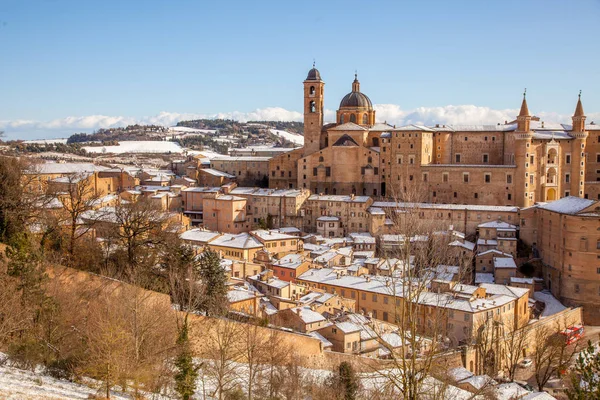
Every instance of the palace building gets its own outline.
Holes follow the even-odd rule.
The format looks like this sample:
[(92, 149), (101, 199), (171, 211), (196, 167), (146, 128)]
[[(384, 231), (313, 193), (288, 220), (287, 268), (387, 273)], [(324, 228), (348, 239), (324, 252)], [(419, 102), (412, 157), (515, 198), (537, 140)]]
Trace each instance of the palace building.
[[(524, 94), (519, 115), (514, 121), (495, 125), (441, 125), (429, 126), (411, 125), (398, 127), (376, 122), (376, 112), (369, 97), (362, 92), (356, 74), (350, 92), (341, 100), (335, 123), (323, 124), (324, 82), (319, 71), (313, 67), (304, 81), (304, 147), (276, 156), (269, 161), (269, 187), (274, 188), (305, 188), (314, 193), (326, 195), (365, 195), (431, 203), (516, 206), (527, 207), (537, 202), (551, 201), (570, 196), (598, 199), (600, 195), (600, 125), (587, 124), (580, 97), (577, 102), (571, 125), (544, 122), (531, 114)], [(418, 200), (409, 196), (410, 192), (419, 194)]]

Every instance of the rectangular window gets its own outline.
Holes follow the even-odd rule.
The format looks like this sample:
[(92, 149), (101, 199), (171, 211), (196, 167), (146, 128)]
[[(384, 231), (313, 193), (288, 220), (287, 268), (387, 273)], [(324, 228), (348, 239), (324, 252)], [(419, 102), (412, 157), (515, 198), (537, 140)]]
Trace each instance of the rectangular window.
[(317, 168), (315, 168), (317, 167), (313, 168), (313, 176), (317, 176)]
[(568, 173), (566, 174), (565, 175), (565, 181), (566, 183), (570, 183), (570, 174)]
[(428, 180), (428, 173), (423, 173), (422, 178), (423, 178), (423, 182), (427, 182)]
[(460, 154), (456, 154), (455, 157), (455, 161), (456, 163), (460, 163), (461, 161), (461, 156)]
[(449, 181), (449, 174), (447, 173), (443, 173), (442, 178), (443, 176), (443, 182), (446, 183)]
[(565, 160), (566, 164), (570, 164), (571, 162), (571, 156), (570, 154), (566, 154), (566, 156)]
[(488, 163), (489, 161), (489, 155), (487, 154), (483, 154), (483, 155), (482, 159), (483, 163)]
[(485, 183), (491, 183), (491, 175), (490, 173), (487, 173), (484, 175), (484, 179)]
[(469, 174), (467, 173), (463, 173), (463, 182), (465, 183), (469, 183)]
[(326, 167), (326, 176), (329, 177), (331, 176), (331, 169), (330, 167)]
[(506, 179), (506, 183), (508, 184), (512, 184), (512, 176), (511, 174), (507, 174)]

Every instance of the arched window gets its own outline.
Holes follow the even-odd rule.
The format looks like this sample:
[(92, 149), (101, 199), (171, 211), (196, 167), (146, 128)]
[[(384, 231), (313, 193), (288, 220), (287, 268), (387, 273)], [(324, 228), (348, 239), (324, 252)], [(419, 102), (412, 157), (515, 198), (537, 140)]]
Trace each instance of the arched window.
[(315, 87), (313, 86), (311, 86), (309, 92), (310, 95), (314, 95), (315, 93)]
[(319, 162), (323, 162), (324, 161), (324, 157), (322, 156), (319, 157)]
[(313, 113), (314, 113), (316, 109), (315, 108), (315, 101), (311, 101), (310, 104), (310, 112)]
[(372, 157), (369, 156), (368, 159), (368, 164), (371, 164), (372, 162)]
[(356, 123), (356, 116), (355, 114), (351, 114), (350, 117), (350, 122), (355, 123)]
[(343, 124), (344, 122), (344, 116), (342, 113), (340, 116), (340, 124)]
[(363, 121), (362, 123), (363, 125), (367, 125), (368, 123), (368, 115), (365, 113), (363, 116)]

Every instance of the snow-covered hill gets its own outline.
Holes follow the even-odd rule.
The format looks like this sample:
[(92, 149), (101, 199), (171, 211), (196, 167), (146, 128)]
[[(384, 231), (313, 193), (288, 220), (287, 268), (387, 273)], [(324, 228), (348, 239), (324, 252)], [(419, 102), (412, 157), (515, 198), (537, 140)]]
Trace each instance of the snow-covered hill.
[(269, 131), (273, 134), (283, 138), (299, 145), (303, 145), (304, 143), (304, 136), (296, 133), (287, 132), (282, 130), (270, 129)]
[(162, 141), (119, 141), (119, 146), (90, 146), (82, 147), (89, 153), (111, 153), (115, 154), (134, 153), (153, 153), (157, 154), (176, 153), (183, 153), (183, 149), (176, 142)]

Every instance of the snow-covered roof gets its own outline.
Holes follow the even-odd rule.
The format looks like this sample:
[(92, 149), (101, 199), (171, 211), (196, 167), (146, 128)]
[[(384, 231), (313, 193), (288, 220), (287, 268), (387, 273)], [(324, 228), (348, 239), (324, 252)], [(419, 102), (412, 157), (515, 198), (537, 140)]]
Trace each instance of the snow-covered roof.
[(385, 215), (385, 213), (382, 208), (378, 207), (369, 207), (366, 211), (373, 215)]
[(322, 216), (318, 218), (317, 217), (317, 221), (327, 221), (331, 222), (338, 221), (341, 219), (339, 217), (331, 216)]
[(462, 247), (468, 250), (473, 251), (475, 247), (475, 243), (473, 243), (469, 241), (466, 240), (463, 242), (456, 240), (448, 244), (449, 246), (456, 247)]
[(254, 236), (263, 241), (284, 240), (297, 240), (298, 238), (294, 236), (283, 233), (278, 232), (280, 231), (274, 230), (255, 230), (250, 232)]
[(238, 234), (225, 234), (212, 240), (209, 244), (216, 246), (236, 248), (261, 248), (264, 246), (260, 242), (248, 233), (242, 233)]
[(516, 269), (517, 267), (515, 261), (512, 257), (494, 257), (493, 262), (494, 260), (494, 268), (501, 269)]
[(207, 243), (221, 234), (217, 232), (208, 231), (196, 228), (184, 232), (179, 236), (183, 240), (187, 240), (196, 242)]
[(536, 300), (545, 303), (545, 307), (540, 317), (547, 317), (553, 315), (562, 311), (567, 308), (548, 291), (542, 291), (540, 292), (535, 292), (533, 296)]
[(533, 285), (534, 283), (534, 279), (532, 278), (515, 277), (511, 277), (510, 280), (511, 283), (526, 284)]
[(496, 284), (490, 284), (484, 283), (480, 285), (480, 286), (486, 289), (487, 294), (499, 295), (503, 295), (515, 298), (519, 298), (529, 293), (529, 290), (525, 288), (511, 287), (511, 286)]
[(236, 162), (240, 161), (249, 162), (267, 162), (273, 157), (251, 156), (230, 156), (220, 155), (211, 159), (211, 164), (217, 162)]
[(210, 168), (206, 168), (198, 170), (201, 173), (206, 173), (213, 176), (229, 178), (231, 179), (235, 178), (235, 176), (225, 172)]
[(475, 282), (476, 284), (487, 283), (494, 283), (495, 281), (494, 274), (492, 273), (476, 273), (475, 276)]
[(57, 163), (47, 162), (49, 163), (35, 164), (26, 172), (33, 174), (75, 174), (80, 173), (80, 174), (99, 171), (103, 171), (109, 169), (106, 167), (97, 165), (90, 163)]
[(374, 244), (376, 243), (376, 239), (369, 233), (364, 232), (366, 233), (350, 233), (349, 235), (355, 244)]
[(297, 307), (290, 309), (294, 314), (298, 315), (303, 322), (307, 324), (324, 321), (327, 319), (323, 315), (313, 310), (309, 307), (305, 306)]
[(367, 129), (361, 126), (351, 122), (346, 122), (348, 123), (341, 124), (329, 129), (329, 130), (342, 131), (367, 131)]
[(363, 203), (367, 202), (370, 198), (369, 196), (362, 196), (340, 195), (328, 195), (312, 194), (308, 199), (308, 201), (320, 201), (343, 202), (348, 202)]
[(456, 382), (459, 382), (463, 380), (471, 377), (475, 375), (472, 372), (467, 369), (463, 367), (455, 367), (457, 368), (450, 369), (448, 372), (449, 376)]
[(489, 387), (493, 386), (497, 384), (492, 378), (487, 375), (475, 375), (461, 381), (460, 384), (465, 383), (469, 384), (473, 387), (478, 390), (484, 389), (485, 387)]
[(588, 208), (597, 202), (596, 201), (572, 196), (568, 196), (558, 200), (551, 202), (538, 205), (538, 208), (546, 210), (563, 214), (576, 214)]
[(323, 345), (323, 348), (328, 348), (333, 347), (333, 344), (327, 339), (316, 331), (314, 331), (309, 333), (308, 334), (308, 335), (321, 341)]
[(191, 192), (210, 193), (215, 193), (220, 191), (222, 189), (219, 187), (191, 187), (189, 188), (183, 189), (183, 192)]
[(507, 383), (503, 383), (498, 385), (494, 388), (495, 395), (497, 400), (509, 400), (520, 399), (531, 392), (525, 389), (518, 384), (514, 382)]
[(360, 325), (353, 322), (346, 321), (344, 322), (339, 322), (335, 323), (335, 327), (340, 330), (344, 333), (347, 334), (361, 331), (361, 327)]
[(256, 296), (254, 292), (247, 290), (239, 288), (235, 288), (233, 289), (228, 291), (227, 294), (228, 302), (233, 303), (244, 301), (255, 298)]
[(481, 256), (489, 254), (496, 254), (507, 257), (512, 257), (510, 254), (502, 252), (496, 249), (492, 249), (482, 252), (479, 253), (478, 256)]
[(305, 262), (301, 254), (289, 254), (272, 263), (273, 266), (289, 269), (296, 269), (300, 266)]
[(491, 221), (489, 222), (483, 223), (478, 225), (478, 228), (492, 228), (499, 229), (512, 230), (512, 229), (516, 230), (518, 226), (501, 221)]
[(498, 212), (517, 212), (519, 207), (507, 206), (499, 206), (477, 205), (442, 204), (434, 203), (420, 203), (394, 202), (376, 201), (372, 203), (371, 207), (386, 208), (411, 209), (417, 208), (426, 209), (436, 209), (459, 210)]

